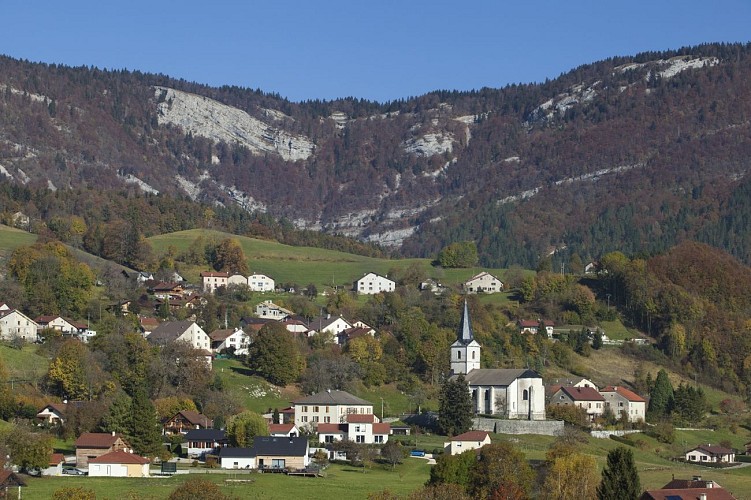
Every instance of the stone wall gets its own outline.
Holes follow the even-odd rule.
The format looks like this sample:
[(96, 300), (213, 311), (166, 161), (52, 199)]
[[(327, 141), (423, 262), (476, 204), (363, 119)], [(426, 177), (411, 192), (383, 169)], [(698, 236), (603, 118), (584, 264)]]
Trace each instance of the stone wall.
[(559, 435), (563, 433), (564, 425), (563, 421), (551, 420), (506, 420), (486, 418), (481, 417), (473, 419), (473, 429), (502, 434), (531, 434), (555, 436)]
[(596, 431), (591, 431), (591, 435), (596, 438), (604, 439), (608, 439), (612, 435), (621, 437), (629, 434), (640, 433), (643, 431), (639, 430), (608, 430)]

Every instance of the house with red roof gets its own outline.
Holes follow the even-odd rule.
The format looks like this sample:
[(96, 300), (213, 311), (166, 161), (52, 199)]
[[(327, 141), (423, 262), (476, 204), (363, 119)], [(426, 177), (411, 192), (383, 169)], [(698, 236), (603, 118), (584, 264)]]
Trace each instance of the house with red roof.
[(550, 405), (563, 405), (579, 407), (584, 409), (591, 421), (603, 414), (605, 406), (605, 398), (597, 391), (591, 387), (575, 387), (561, 386), (558, 390), (553, 393), (549, 402)]
[(98, 457), (89, 460), (89, 468), (88, 472), (90, 477), (150, 477), (149, 469), (150, 463), (148, 459), (133, 453), (120, 450), (107, 453)]
[(120, 451), (131, 452), (132, 450), (130, 446), (122, 437), (114, 433), (82, 433), (75, 442), (76, 454), (76, 467), (81, 468), (87, 468), (89, 461), (106, 454), (115, 451)]
[(734, 450), (722, 446), (707, 444), (702, 444), (684, 453), (686, 462), (709, 463), (735, 463), (735, 454)]
[(347, 414), (344, 423), (318, 423), (317, 428), (320, 443), (332, 443), (347, 440), (365, 444), (382, 444), (388, 442), (388, 437), (391, 433), (391, 426), (387, 423), (381, 423), (375, 415), (371, 414), (353, 414)]
[(225, 272), (215, 272), (208, 271), (199, 273), (202, 280), (202, 287), (205, 292), (214, 293), (217, 288), (224, 286), (224, 287), (228, 286), (229, 273)]
[(491, 444), (491, 439), (489, 433), (485, 431), (472, 430), (453, 437), (448, 441), (444, 443), (444, 447), (445, 453), (452, 455), (460, 454), (469, 450), (478, 449), (488, 444)]
[(648, 490), (641, 495), (639, 500), (676, 500), (680, 499), (725, 500), (737, 500), (736, 496), (715, 482), (710, 480), (702, 480), (700, 476), (695, 476), (692, 480), (680, 479), (673, 479), (660, 489)]
[(646, 400), (632, 391), (621, 386), (607, 386), (599, 391), (605, 400), (605, 405), (610, 408), (618, 419), (622, 418), (623, 414), (627, 416), (629, 422), (636, 422), (645, 420), (646, 410)]
[(294, 423), (272, 423), (268, 425), (269, 435), (273, 437), (296, 437), (300, 435), (300, 431), (295, 425)]

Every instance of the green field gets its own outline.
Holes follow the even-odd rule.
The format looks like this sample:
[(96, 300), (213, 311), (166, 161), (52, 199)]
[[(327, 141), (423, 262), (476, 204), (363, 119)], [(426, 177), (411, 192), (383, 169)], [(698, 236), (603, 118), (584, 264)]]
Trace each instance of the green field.
[[(242, 247), (251, 271), (269, 275), (278, 283), (296, 283), (302, 286), (312, 283), (321, 289), (333, 285), (351, 287), (354, 281), (370, 271), (386, 276), (394, 268), (404, 269), (414, 264), (420, 266), (428, 276), (433, 277), (448, 286), (453, 286), (469, 278), (484, 269), (503, 280), (504, 270), (475, 268), (445, 270), (433, 267), (430, 259), (393, 259), (367, 257), (331, 250), (309, 247), (297, 247), (281, 244), (276, 242), (233, 235), (216, 231), (195, 229), (155, 236), (148, 239), (156, 254), (163, 254), (171, 244), (180, 252), (185, 250), (201, 235), (208, 241), (212, 239), (219, 241), (228, 237), (236, 239)], [(207, 269), (190, 268), (182, 270), (189, 281), (198, 282), (200, 272)]]
[[(301, 500), (327, 498), (365, 499), (370, 492), (388, 489), (397, 494), (404, 495), (419, 488), (427, 480), (430, 467), (424, 459), (407, 459), (393, 471), (389, 466), (377, 464), (363, 473), (363, 469), (333, 464), (326, 470), (326, 477), (318, 478), (291, 477), (274, 474), (257, 474), (209, 473), (201, 476), (221, 485), (222, 492), (241, 498), (285, 499), (294, 497)], [(119, 499), (127, 498), (150, 499), (166, 499), (172, 490), (187, 479), (189, 475), (180, 475), (170, 478), (98, 478), (62, 477), (28, 478), (28, 486), (22, 490), (22, 499), (49, 499), (57, 489), (68, 486), (79, 486), (95, 490), (98, 499)], [(228, 479), (252, 480), (252, 483), (234, 483)], [(11, 497), (16, 497), (13, 491)]]
[(38, 235), (0, 224), (0, 260), (6, 259), (14, 249), (20, 246), (33, 244), (37, 240), (37, 236)]
[(48, 366), (48, 360), (44, 357), (36, 354), (38, 345), (28, 344), (21, 349), (16, 349), (6, 345), (0, 345), (0, 357), (10, 378), (25, 379), (36, 379), (40, 378), (47, 372)]

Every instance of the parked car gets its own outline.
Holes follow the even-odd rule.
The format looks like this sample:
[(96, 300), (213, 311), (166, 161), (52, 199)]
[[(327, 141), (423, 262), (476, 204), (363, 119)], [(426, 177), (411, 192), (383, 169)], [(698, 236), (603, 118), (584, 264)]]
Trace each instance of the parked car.
[(64, 473), (62, 474), (75, 475), (86, 475), (89, 473), (87, 472), (77, 468), (64, 468), (62, 472)]

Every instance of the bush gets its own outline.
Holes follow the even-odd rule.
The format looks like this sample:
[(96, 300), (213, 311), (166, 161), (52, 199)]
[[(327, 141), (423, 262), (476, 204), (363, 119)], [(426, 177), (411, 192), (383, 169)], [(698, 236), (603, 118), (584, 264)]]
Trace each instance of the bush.
[(655, 438), (659, 442), (667, 444), (672, 444), (675, 440), (675, 433), (674, 428), (672, 424), (668, 422), (661, 422), (653, 426), (648, 428), (646, 433), (650, 436)]
[(636, 447), (636, 443), (631, 439), (625, 436), (619, 436), (612, 434), (608, 437), (613, 440), (622, 444), (632, 447)]

